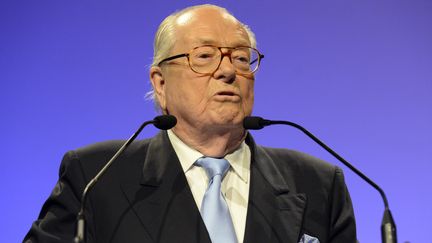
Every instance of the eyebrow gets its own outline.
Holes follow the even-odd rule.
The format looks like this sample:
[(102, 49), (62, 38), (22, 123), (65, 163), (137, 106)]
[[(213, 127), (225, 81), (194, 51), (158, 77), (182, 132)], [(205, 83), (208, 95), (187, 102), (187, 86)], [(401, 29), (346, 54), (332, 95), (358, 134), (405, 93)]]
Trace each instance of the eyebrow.
[[(198, 45), (196, 46), (207, 45), (212, 45), (216, 46), (216, 42), (214, 40), (206, 38), (200, 38), (193, 42)], [(229, 45), (229, 47), (248, 46), (249, 46), (249, 44), (247, 40), (238, 40), (234, 42), (233, 41), (232, 45)]]

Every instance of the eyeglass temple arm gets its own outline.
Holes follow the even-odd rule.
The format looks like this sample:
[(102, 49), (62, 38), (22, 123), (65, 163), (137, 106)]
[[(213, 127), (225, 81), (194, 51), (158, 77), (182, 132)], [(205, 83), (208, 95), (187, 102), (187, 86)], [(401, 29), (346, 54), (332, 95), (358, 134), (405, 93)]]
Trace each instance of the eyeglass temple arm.
[(265, 57), (263, 56), (265, 55), (261, 54), (260, 53), (259, 58), (255, 59), (251, 62), (250, 61), (250, 65), (255, 63), (256, 62), (260, 59), (263, 59)]
[(164, 62), (179, 58), (183, 57), (187, 57), (190, 55), (186, 53), (183, 54), (181, 54), (173, 56), (167, 58), (162, 60), (162, 61), (159, 62), (158, 66)]

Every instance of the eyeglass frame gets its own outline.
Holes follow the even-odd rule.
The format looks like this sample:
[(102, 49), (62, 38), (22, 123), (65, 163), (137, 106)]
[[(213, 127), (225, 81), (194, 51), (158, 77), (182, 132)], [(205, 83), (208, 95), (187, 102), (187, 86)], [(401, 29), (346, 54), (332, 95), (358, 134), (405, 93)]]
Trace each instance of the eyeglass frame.
[[(189, 52), (168, 57), (160, 61), (157, 66), (159, 66), (163, 63), (169, 61), (183, 57), (187, 57), (188, 61), (189, 68), (194, 72), (200, 74), (211, 74), (215, 72), (220, 66), (224, 57), (228, 56), (231, 63), (232, 63), (231, 55), (232, 51), (223, 53), (222, 48), (229, 49), (233, 50), (241, 48), (249, 48), (255, 50), (258, 54), (258, 58), (249, 64), (250, 65), (258, 61), (257, 68), (256, 66), (255, 70), (249, 73), (241, 73), (244, 74), (251, 74), (255, 73), (258, 69), (260, 65), (261, 59), (265, 58), (264, 57), (264, 54), (262, 54), (255, 48), (249, 46), (227, 47), (219, 47), (211, 45), (204, 45), (193, 48)], [(190, 53), (191, 53), (196, 49), (203, 47), (214, 47), (218, 49), (221, 54), (221, 57), (219, 63), (215, 69), (214, 71), (207, 73), (202, 73), (198, 72), (192, 68), (190, 58), (189, 59)], [(237, 73), (237, 68), (236, 71)]]

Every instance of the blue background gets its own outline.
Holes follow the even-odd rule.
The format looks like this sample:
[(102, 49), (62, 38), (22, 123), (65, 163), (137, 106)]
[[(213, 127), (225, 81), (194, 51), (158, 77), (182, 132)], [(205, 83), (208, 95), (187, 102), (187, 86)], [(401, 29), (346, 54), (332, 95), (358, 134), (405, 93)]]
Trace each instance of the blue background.
[[(256, 98), (254, 114), (273, 119), (286, 119), (302, 124), (374, 180), (386, 191), (398, 229), (399, 242), (425, 242), (424, 235), (430, 235), (432, 212), (431, 166), (432, 108), (432, 1), (427, 0), (299, 1), (209, 1), (226, 7), (242, 21), (248, 24), (256, 34), (259, 49), (266, 55), (256, 79)], [(0, 242), (20, 242), (38, 215), (40, 209), (56, 182), (60, 160), (65, 151), (102, 140), (127, 138), (145, 120), (153, 118), (156, 114), (152, 103), (143, 97), (149, 89), (148, 67), (151, 62), (153, 36), (161, 20), (171, 12), (203, 1), (100, 1), (17, 1), (1, 0), (0, 5), (0, 76), (1, 146), (0, 179), (2, 218), (0, 222)], [(293, 148), (307, 152), (344, 168), (347, 181), (355, 207), (360, 242), (380, 242), (380, 224), (383, 211), (383, 204), (378, 193), (298, 131), (287, 127), (270, 127), (265, 130), (253, 132), (258, 143), (271, 146)], [(153, 128), (147, 128), (140, 137), (149, 137), (158, 132)]]

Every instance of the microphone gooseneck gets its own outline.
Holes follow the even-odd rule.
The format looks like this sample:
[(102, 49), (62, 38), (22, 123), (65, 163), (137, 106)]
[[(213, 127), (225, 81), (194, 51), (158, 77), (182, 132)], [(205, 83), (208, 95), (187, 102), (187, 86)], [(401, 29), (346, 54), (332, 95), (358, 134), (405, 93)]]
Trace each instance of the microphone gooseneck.
[(264, 119), (260, 117), (254, 116), (246, 117), (244, 118), (243, 125), (245, 129), (255, 130), (259, 130), (267, 126), (272, 125), (278, 124), (287, 125), (294, 127), (300, 130), (331, 154), (351, 170), (379, 192), (383, 200), (385, 208), (381, 226), (381, 234), (383, 243), (397, 243), (396, 226), (389, 208), (388, 201), (386, 196), (383, 190), (375, 183), (360, 171), (347, 161), (329, 147), (307, 130), (303, 127), (295, 123), (288, 121), (274, 120), (270, 120)]
[(94, 178), (89, 181), (84, 190), (81, 197), (81, 201), (80, 210), (77, 216), (77, 224), (76, 235), (74, 241), (76, 243), (81, 243), (85, 242), (85, 204), (87, 197), (88, 193), (94, 186), (112, 164), (123, 151), (131, 144), (144, 128), (149, 124), (153, 124), (157, 128), (163, 130), (167, 130), (175, 126), (177, 122), (175, 116), (169, 115), (162, 115), (156, 117), (152, 120), (144, 122), (137, 130), (118, 150), (105, 165), (98, 173)]

